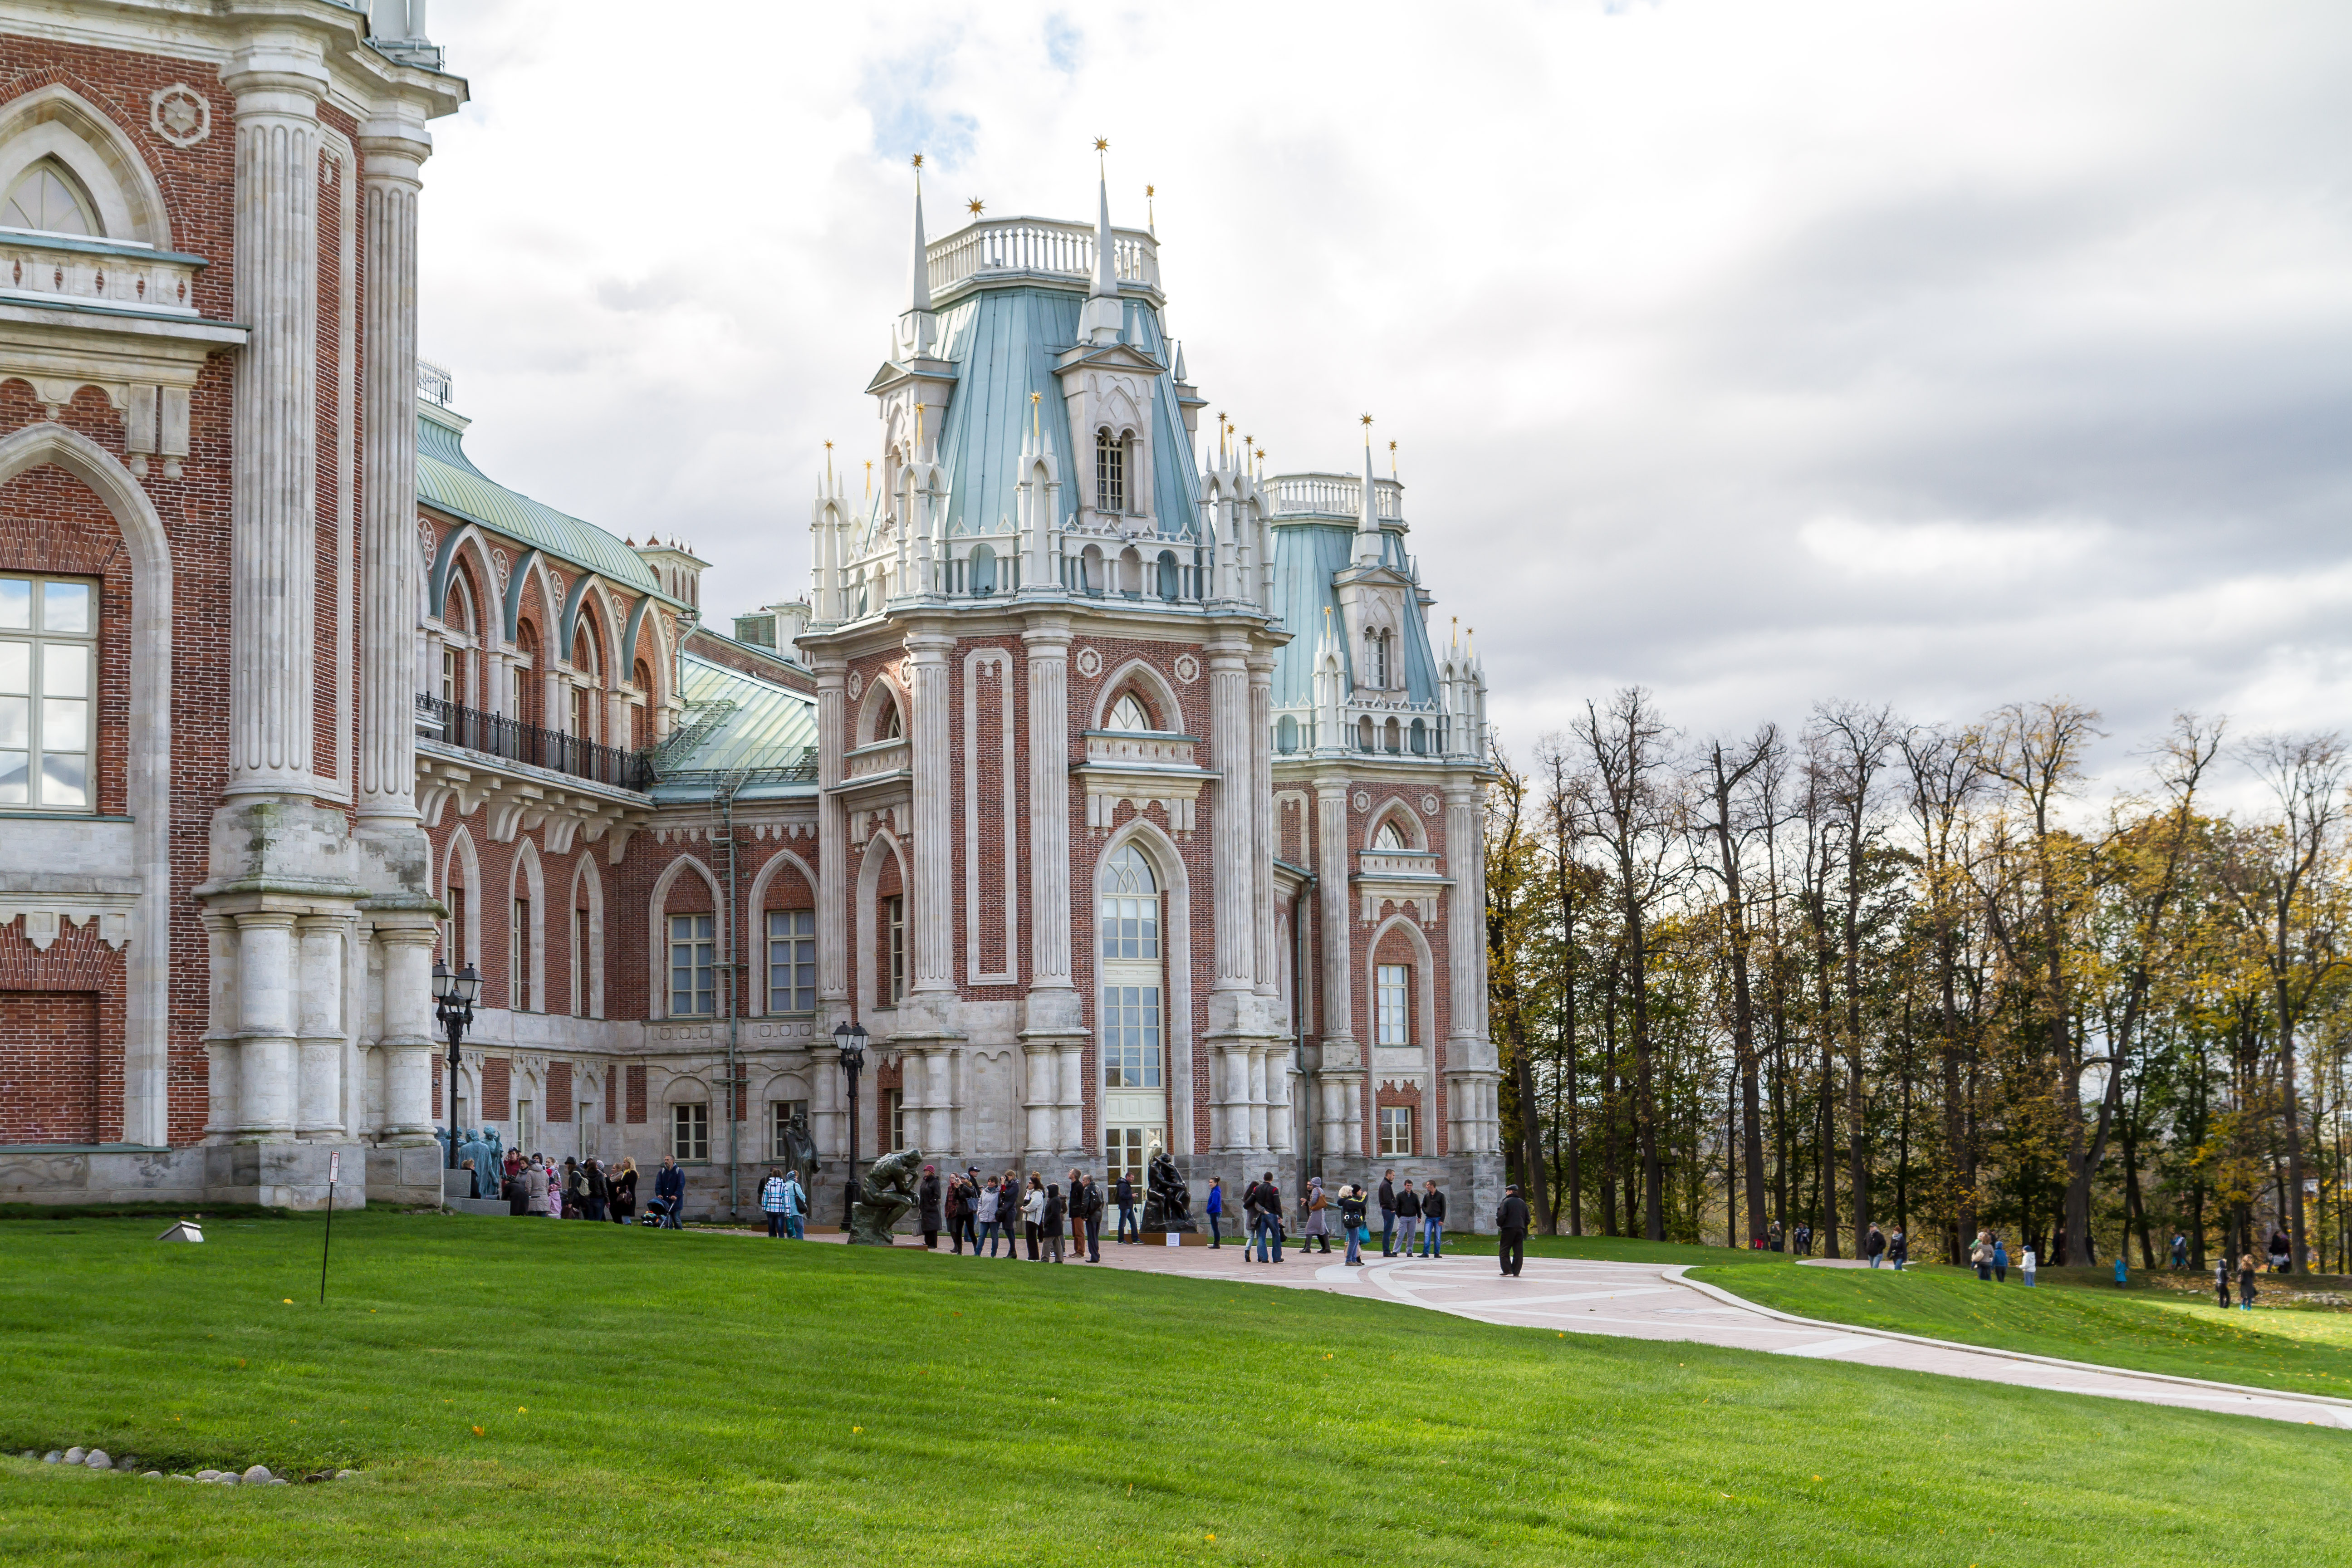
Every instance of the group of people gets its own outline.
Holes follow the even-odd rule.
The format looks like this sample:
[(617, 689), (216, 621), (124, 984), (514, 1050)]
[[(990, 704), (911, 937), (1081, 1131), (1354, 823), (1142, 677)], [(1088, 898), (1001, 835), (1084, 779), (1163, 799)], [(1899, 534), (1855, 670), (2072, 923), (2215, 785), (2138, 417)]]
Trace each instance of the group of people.
[(596, 1159), (566, 1158), (559, 1163), (551, 1155), (509, 1151), (497, 1172), (476, 1172), (473, 1159), (463, 1160), (460, 1168), (471, 1173), (474, 1195), (488, 1196), (487, 1186), (508, 1204), (509, 1215), (627, 1224), (640, 1223), (677, 1229), (684, 1194), (684, 1173), (672, 1158), (665, 1157), (643, 1219), (638, 1218), (639, 1170), (631, 1157), (610, 1165)]
[[(1078, 1261), (1100, 1263), (1100, 1226), (1108, 1204), (1100, 1182), (1076, 1167), (1066, 1173), (1067, 1188), (1033, 1170), (1024, 1181), (1015, 1170), (984, 1177), (976, 1166), (942, 1178), (935, 1165), (926, 1164), (918, 1189), (917, 1220), (926, 1247), (935, 1249), (943, 1229), (954, 1252), (961, 1257), (968, 1242), (972, 1257), (995, 1257), (1018, 1258), (1025, 1242), (1027, 1260), (1063, 1263), (1066, 1238), (1069, 1255)], [(1133, 1184), (1122, 1173), (1112, 1194), (1118, 1210), (1118, 1238), (1132, 1241), (1136, 1232)]]

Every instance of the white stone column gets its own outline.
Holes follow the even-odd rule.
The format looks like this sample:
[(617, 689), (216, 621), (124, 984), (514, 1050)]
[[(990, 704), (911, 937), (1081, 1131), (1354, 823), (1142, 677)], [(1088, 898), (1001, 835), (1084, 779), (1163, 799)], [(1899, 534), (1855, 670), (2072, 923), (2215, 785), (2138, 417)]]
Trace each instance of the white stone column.
[(950, 703), (948, 658), (954, 638), (940, 633), (917, 633), (908, 637), (908, 671), (911, 701), (911, 769), (914, 819), (913, 879), (909, 906), (913, 915), (912, 989), (918, 993), (952, 994), (955, 986), (953, 926), (954, 879), (950, 767)]
[(254, 910), (237, 916), (239, 1026), (238, 1029), (239, 1095), (236, 1132), (247, 1139), (291, 1135), (295, 1126), (296, 991), (293, 913)]
[(1026, 1094), (1024, 1101), (1026, 1127), (1024, 1164), (1036, 1169), (1052, 1158), (1056, 1149), (1059, 1073), (1056, 1047), (1050, 1041), (1024, 1041), (1024, 1073)]
[(1250, 797), (1254, 871), (1255, 989), (1268, 1020), (1278, 1016), (1279, 953), (1276, 941), (1274, 865), (1276, 856), (1276, 826), (1272, 804), (1273, 754), (1272, 678), (1275, 663), (1272, 652), (1254, 652), (1248, 662), (1249, 746), (1252, 772)]
[(944, 1155), (959, 1148), (954, 1133), (954, 1110), (950, 1081), (953, 1052), (950, 1047), (933, 1047), (923, 1052), (924, 1098), (927, 1122), (925, 1149), (928, 1153)]
[(210, 1004), (208, 1026), (205, 1038), (208, 1059), (208, 1112), (205, 1131), (209, 1140), (221, 1140), (234, 1135), (239, 1112), (237, 1032), (241, 1026), (236, 963), (238, 948), (235, 921), (228, 916), (205, 910), (201, 916), (207, 938)]
[(376, 934), (383, 954), (383, 1033), (379, 1043), (385, 1067), (382, 1135), (388, 1142), (430, 1140), (436, 1121), (432, 1102), (432, 1061), (436, 1047), (430, 971), (436, 931), (428, 914), (409, 911), (393, 924), (379, 915)]
[(1266, 1058), (1268, 1141), (1273, 1152), (1288, 1153), (1295, 1149), (1293, 1089), (1293, 1047), (1286, 1041), (1269, 1049)]
[[(317, 406), (318, 102), (327, 85), (319, 59), (288, 40), (270, 39), (240, 49), (221, 79), (236, 100), (234, 310), (251, 333), (234, 375), (231, 514), (230, 793), (303, 793), (311, 775), (315, 603)], [(401, 545), (414, 552), (414, 521), (403, 524)]]
[(1067, 1041), (1058, 1047), (1059, 1084), (1057, 1111), (1058, 1122), (1056, 1146), (1059, 1156), (1084, 1156), (1088, 1152), (1084, 1125), (1084, 1042)]
[(296, 1130), (303, 1135), (341, 1137), (347, 1131), (342, 1117), (344, 1032), (343, 993), (345, 921), (339, 917), (306, 916), (297, 921), (299, 950), (299, 1056)]
[(1253, 802), (1256, 771), (1250, 739), (1249, 677), (1244, 647), (1234, 640), (1218, 640), (1206, 647), (1211, 693), (1212, 748), (1220, 779), (1214, 787), (1213, 863), (1214, 935), (1212, 1028), (1229, 1029), (1241, 1022), (1235, 994), (1255, 992), (1256, 958), (1253, 854), (1255, 848)]
[(1254, 1046), (1244, 1051), (1248, 1082), (1247, 1096), (1248, 1144), (1254, 1152), (1269, 1148), (1267, 1072), (1267, 1051), (1263, 1046)]
[[(1051, 1023), (1067, 1027), (1076, 1026), (1072, 945), (1070, 809), (1067, 658), (1070, 633), (1067, 621), (1050, 616), (1035, 621), (1023, 633), (1029, 674), (1026, 721), (1029, 768), (1029, 853), (1032, 899), (1031, 954), (1031, 1027), (1038, 1026), (1041, 1001)], [(1039, 993), (1065, 994), (1040, 998)]]
[[(838, 794), (845, 745), (845, 669), (836, 658), (826, 658), (817, 670), (817, 725), (820, 808), (817, 879), (817, 945), (820, 1022), (837, 1023), (849, 1014), (849, 921), (847, 812)], [(845, 1150), (845, 1123), (838, 1141), (828, 1147)]]

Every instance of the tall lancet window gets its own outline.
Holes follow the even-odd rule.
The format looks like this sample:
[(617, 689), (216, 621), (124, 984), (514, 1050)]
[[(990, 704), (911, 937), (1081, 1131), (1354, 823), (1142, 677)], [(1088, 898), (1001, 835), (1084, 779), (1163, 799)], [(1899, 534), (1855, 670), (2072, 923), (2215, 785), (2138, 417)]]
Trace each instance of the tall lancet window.
[(1138, 847), (1129, 843), (1109, 858), (1103, 868), (1099, 890), (1101, 1006), (1097, 1020), (1102, 1077), (1100, 1109), (1106, 1165), (1113, 1181), (1122, 1174), (1140, 1182), (1150, 1147), (1165, 1142), (1168, 1119), (1163, 1062), (1162, 956), (1160, 890), (1150, 861)]
[(1106, 429), (1097, 433), (1097, 510), (1119, 514), (1127, 510), (1126, 444)]
[(1367, 634), (1370, 683), (1375, 689), (1385, 689), (1391, 687), (1391, 634), (1383, 630), (1373, 630)]

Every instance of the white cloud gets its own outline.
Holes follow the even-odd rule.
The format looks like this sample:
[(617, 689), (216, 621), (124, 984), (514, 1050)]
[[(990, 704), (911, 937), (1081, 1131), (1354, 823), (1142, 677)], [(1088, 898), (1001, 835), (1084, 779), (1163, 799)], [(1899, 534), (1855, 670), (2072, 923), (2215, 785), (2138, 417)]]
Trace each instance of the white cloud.
[(2286, 5), (1794, 3), (1115, 9), (698, 6), (651, 26), (641, 5), (483, 4), (436, 11), (436, 28), (477, 101), (436, 131), (425, 201), (424, 342), (454, 368), (478, 460), (502, 479), (625, 533), (682, 533), (718, 561), (715, 611), (802, 589), (806, 509), (827, 437), (856, 463), (873, 437), (865, 384), (907, 283), (908, 154), (922, 144), (935, 237), (977, 195), (995, 213), (1088, 214), (1095, 133), (1108, 135), (1115, 216), (1134, 222), (1153, 183), (1171, 319), (1196, 378), (1286, 468), (1348, 466), (1362, 407), (1398, 442), (1417, 550), (1444, 616), (1477, 626), (1508, 733), (1526, 741), (1617, 683), (1642, 680), (1694, 731), (1800, 719), (1817, 698), (1866, 697), (1939, 718), (2062, 691), (2105, 710), (2119, 748), (2188, 705), (2264, 724), (2351, 726), (2352, 492), (2352, 11)]

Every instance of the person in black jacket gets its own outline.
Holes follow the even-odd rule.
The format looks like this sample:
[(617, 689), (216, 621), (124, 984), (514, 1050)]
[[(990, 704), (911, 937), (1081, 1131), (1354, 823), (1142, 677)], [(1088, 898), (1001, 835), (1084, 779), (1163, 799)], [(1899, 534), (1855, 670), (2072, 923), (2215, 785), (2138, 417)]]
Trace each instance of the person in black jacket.
[[(1283, 1199), (1272, 1172), (1267, 1171), (1261, 1182), (1253, 1186), (1251, 1196), (1254, 1203), (1258, 1261), (1279, 1263), (1282, 1259), (1283, 1225)], [(1266, 1256), (1270, 1245), (1271, 1259)]]
[(925, 1164), (919, 1188), (919, 1225), (927, 1249), (935, 1249), (939, 1233), (943, 1227), (943, 1186), (934, 1165)]
[(1040, 1223), (1040, 1239), (1045, 1252), (1045, 1260), (1058, 1264), (1064, 1262), (1062, 1225), (1066, 1215), (1066, 1205), (1059, 1184), (1047, 1184), (1045, 1201)]
[(1496, 1213), (1496, 1220), (1498, 1236), (1498, 1255), (1503, 1277), (1519, 1277), (1525, 1256), (1525, 1238), (1529, 1226), (1529, 1209), (1516, 1184), (1507, 1185), (1505, 1197)]
[(1132, 1244), (1139, 1238), (1139, 1229), (1135, 1210), (1135, 1193), (1129, 1175), (1122, 1169), (1113, 1193), (1118, 1210), (1117, 1239), (1122, 1243)]
[(1392, 1256), (1397, 1216), (1397, 1197), (1394, 1183), (1395, 1172), (1391, 1169), (1385, 1172), (1377, 1190), (1377, 1203), (1382, 1217), (1382, 1257)]
[(1423, 1256), (1433, 1258), (1442, 1257), (1444, 1224), (1446, 1216), (1446, 1198), (1436, 1178), (1431, 1178), (1425, 1184), (1426, 1188), (1422, 1200), (1424, 1231)]
[(1088, 1175), (1085, 1180), (1086, 1207), (1084, 1211), (1087, 1261), (1099, 1263), (1099, 1225), (1105, 1210), (1106, 1203), (1100, 1184)]
[(1342, 1187), (1338, 1205), (1347, 1240), (1345, 1265), (1361, 1266), (1362, 1260), (1359, 1248), (1365, 1228), (1367, 1200), (1360, 1186), (1350, 1184)]
[(1412, 1257), (1413, 1237), (1420, 1227), (1422, 1211), (1422, 1200), (1408, 1179), (1402, 1185), (1395, 1194), (1396, 1216), (1399, 1226), (1399, 1256)]

